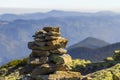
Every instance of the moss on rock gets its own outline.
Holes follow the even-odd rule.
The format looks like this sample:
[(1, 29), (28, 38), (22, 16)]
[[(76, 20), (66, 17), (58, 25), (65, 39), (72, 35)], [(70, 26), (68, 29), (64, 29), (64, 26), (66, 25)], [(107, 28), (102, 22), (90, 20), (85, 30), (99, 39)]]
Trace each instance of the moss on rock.
[(28, 58), (24, 58), (24, 59), (15, 60), (11, 61), (8, 63), (0, 67), (0, 69), (5, 68), (9, 68), (17, 66), (15, 67), (17, 67), (26, 65), (27, 61)]
[(27, 62), (27, 59), (29, 58), (25, 58), (23, 59), (15, 60), (11, 61), (8, 63), (0, 67), (0, 80), (21, 80), (19, 79), (23, 77), (24, 76), (19, 73), (19, 68), (25, 66)]
[(112, 56), (115, 61), (116, 61), (120, 60), (120, 50), (115, 50), (114, 53), (114, 55)]
[(75, 59), (73, 59), (71, 63), (68, 64), (72, 71), (78, 71), (79, 69), (77, 68), (83, 68), (84, 67), (85, 68), (87, 64), (90, 64), (92, 62), (88, 60)]
[(89, 76), (93, 79), (91, 80), (120, 80), (120, 71), (119, 73), (120, 69), (120, 63), (119, 63), (114, 66), (110, 68), (101, 70), (93, 73), (91, 74), (86, 75)]

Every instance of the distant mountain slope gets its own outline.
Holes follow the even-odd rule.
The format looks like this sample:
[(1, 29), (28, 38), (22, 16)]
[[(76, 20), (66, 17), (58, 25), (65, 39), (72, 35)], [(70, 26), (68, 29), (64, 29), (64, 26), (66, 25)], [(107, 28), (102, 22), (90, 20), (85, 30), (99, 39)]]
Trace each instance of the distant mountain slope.
[(76, 47), (69, 50), (68, 51), (68, 52), (73, 58), (77, 58), (88, 59), (92, 61), (96, 61), (94, 62), (99, 61), (101, 61), (107, 57), (110, 56), (112, 56), (114, 52), (114, 50), (116, 50), (120, 49), (120, 43), (114, 43), (116, 44), (112, 44), (101, 48), (96, 49), (92, 49), (80, 47)]
[[(53, 10), (45, 13), (43, 13), (39, 12), (35, 13), (21, 14), (17, 15), (18, 14), (6, 14), (0, 15), (0, 20), (11, 21), (19, 19), (26, 20), (31, 20), (29, 19), (34, 20), (43, 19), (51, 17), (64, 17), (77, 16), (86, 15), (86, 13), (76, 12), (74, 12), (70, 11), (72, 12), (68, 11), (70, 12), (57, 10)], [(89, 12), (89, 14), (90, 14), (90, 13)]]
[(94, 58), (93, 54), (94, 50), (89, 48), (81, 47), (77, 47), (73, 48), (69, 50), (68, 51), (68, 52), (72, 57), (73, 58), (86, 59), (90, 60)]
[[(6, 21), (0, 20), (0, 58), (2, 61), (2, 63), (12, 59), (21, 57), (29, 55), (30, 51), (31, 52), (27, 47), (27, 42), (31, 41), (32, 39), (33, 41), (32, 36), (34, 33), (36, 31), (40, 29), (45, 26), (60, 26), (61, 32), (63, 36), (64, 37), (68, 39), (69, 41), (67, 46), (73, 45), (74, 44), (90, 36), (90, 37), (94, 37), (100, 39), (113, 43), (116, 42), (120, 42), (120, 36), (119, 38), (120, 30), (120, 14), (112, 13), (109, 14), (107, 11), (107, 13), (101, 12), (103, 13), (84, 13), (76, 12), (78, 13), (63, 11), (53, 11), (49, 12), (40, 14), (39, 13), (35, 13), (35, 15), (31, 14), (23, 14), (22, 16), (25, 16), (22, 18), (20, 18), (16, 20), (14, 16), (12, 15), (14, 19), (9, 19), (9, 15), (5, 18), (10, 20)], [(65, 13), (65, 15), (64, 16), (60, 15), (62, 14)], [(6, 19), (4, 18), (0, 18), (1, 19)], [(17, 15), (17, 16), (21, 16), (21, 15)], [(73, 54), (75, 53), (71, 53), (69, 54)], [(72, 14), (74, 13), (74, 15)], [(5, 59), (6, 57), (6, 61)]]
[(89, 16), (87, 17), (92, 16), (115, 16), (120, 14), (118, 14), (113, 12), (107, 11), (103, 11), (95, 13), (89, 13), (91, 12), (85, 13), (87, 12), (81, 12), (67, 11), (55, 10), (53, 10), (45, 13), (39, 12), (35, 13), (21, 14), (17, 15), (19, 14), (15, 14), (9, 13), (0, 15), (0, 20), (11, 21), (19, 19), (26, 20), (31, 20), (29, 19), (34, 20), (44, 19), (50, 17), (60, 17), (58, 18), (62, 17), (64, 18), (64, 17), (79, 16)]
[(69, 49), (77, 47), (84, 47), (94, 49), (103, 47), (109, 45), (109, 43), (104, 41), (105, 40), (96, 39), (98, 38), (89, 37), (85, 39), (73, 45), (72, 45), (69, 47), (67, 48)]

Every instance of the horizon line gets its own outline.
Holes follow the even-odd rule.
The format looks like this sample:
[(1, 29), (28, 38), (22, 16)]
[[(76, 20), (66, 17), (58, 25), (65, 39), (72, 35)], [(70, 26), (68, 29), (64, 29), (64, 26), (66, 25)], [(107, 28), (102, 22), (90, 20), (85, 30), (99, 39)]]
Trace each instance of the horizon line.
[(54, 10), (58, 11), (62, 11), (75, 12), (84, 12), (88, 13), (86, 12), (91, 13), (104, 12), (104, 11), (107, 12), (105, 11), (110, 12), (120, 13), (120, 9), (116, 9), (112, 10), (108, 9), (106, 10), (102, 9), (104, 10), (100, 9), (51, 9), (47, 8), (49, 9), (35, 8), (10, 8), (4, 7), (0, 7), (0, 14), (26, 14), (33, 13), (37, 13), (41, 12), (42, 13), (46, 13)]

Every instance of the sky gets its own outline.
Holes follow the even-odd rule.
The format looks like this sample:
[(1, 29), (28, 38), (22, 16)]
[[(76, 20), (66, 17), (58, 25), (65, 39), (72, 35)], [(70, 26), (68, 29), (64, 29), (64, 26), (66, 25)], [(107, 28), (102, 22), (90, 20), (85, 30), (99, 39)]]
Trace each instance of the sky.
[[(0, 0), (0, 12), (2, 12), (2, 8), (9, 8), (9, 9), (13, 8), (17, 9), (15, 8), (24, 9), (22, 8), (27, 9), (36, 9), (36, 11), (39, 10), (43, 11), (43, 10), (47, 11), (45, 10), (50, 10), (54, 9), (59, 10), (63, 10), (78, 11), (99, 11), (101, 10), (114, 11), (120, 12), (120, 0)], [(25, 9), (24, 11), (26, 11)]]

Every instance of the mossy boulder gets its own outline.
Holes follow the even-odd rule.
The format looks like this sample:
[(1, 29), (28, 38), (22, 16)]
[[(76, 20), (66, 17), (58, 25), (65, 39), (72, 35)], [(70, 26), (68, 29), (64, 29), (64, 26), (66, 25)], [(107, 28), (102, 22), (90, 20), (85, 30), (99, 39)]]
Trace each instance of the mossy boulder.
[(23, 77), (24, 76), (19, 73), (20, 68), (25, 66), (27, 63), (27, 59), (29, 58), (25, 58), (23, 59), (15, 60), (11, 61), (8, 63), (0, 67), (0, 80), (21, 80), (19, 79)]
[(62, 54), (64, 55), (56, 54), (52, 54), (50, 57), (50, 61), (52, 61), (57, 64), (67, 64), (73, 61), (72, 60), (72, 59), (70, 55), (68, 54)]
[(113, 59), (117, 61), (120, 60), (120, 50), (115, 50), (114, 52)]
[(71, 63), (68, 64), (68, 65), (71, 69), (73, 71), (80, 71), (80, 69), (85, 68), (87, 64), (90, 64), (91, 62), (92, 61), (81, 59), (83, 60), (79, 59), (73, 59)]
[(120, 63), (119, 63), (114, 66), (110, 68), (101, 70), (93, 73), (91, 74), (86, 75), (89, 76), (93, 79), (91, 80), (120, 80)]
[(0, 69), (5, 68), (11, 68), (17, 66), (15, 67), (22, 66), (23, 66), (27, 64), (28, 57), (25, 58), (16, 60), (13, 60), (4, 65), (0, 67)]
[(113, 80), (112, 77), (112, 75), (110, 71), (103, 71), (105, 70), (99, 72), (93, 73), (95, 74), (90, 77), (94, 78), (91, 80)]

